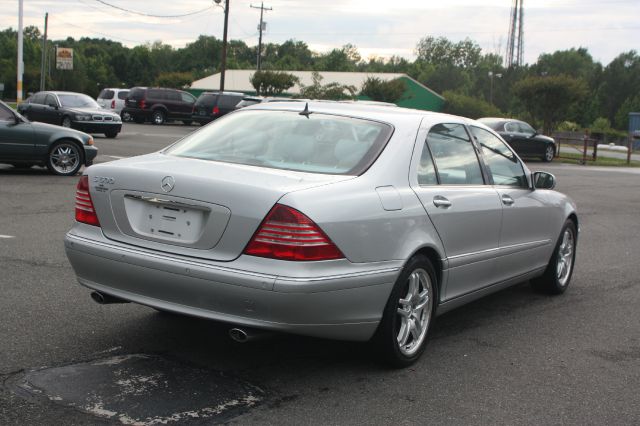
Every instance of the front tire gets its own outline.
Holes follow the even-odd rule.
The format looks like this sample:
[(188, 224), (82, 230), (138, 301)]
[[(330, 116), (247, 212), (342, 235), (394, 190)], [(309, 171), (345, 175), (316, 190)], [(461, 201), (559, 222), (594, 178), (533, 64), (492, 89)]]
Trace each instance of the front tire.
[(532, 280), (531, 284), (536, 291), (557, 295), (565, 292), (570, 282), (574, 268), (577, 237), (576, 225), (573, 221), (569, 219), (564, 224), (554, 251), (544, 274), (540, 277)]
[(62, 127), (71, 128), (71, 121), (70, 117), (66, 116), (64, 116), (61, 122), (61, 125)]
[(545, 152), (542, 158), (543, 162), (550, 162), (554, 159), (555, 155), (555, 148), (551, 145), (547, 145), (545, 149)]
[(157, 110), (155, 111), (154, 111), (151, 117), (151, 122), (156, 125), (160, 125), (164, 124), (165, 120), (165, 115), (162, 111), (158, 110)]
[(72, 176), (77, 174), (83, 163), (83, 153), (81, 148), (73, 142), (63, 141), (54, 144), (48, 154), (46, 164), (47, 167), (52, 173), (63, 176)]
[(422, 255), (415, 255), (404, 267), (395, 284), (385, 308), (382, 320), (374, 337), (374, 341), (377, 345), (385, 362), (396, 368), (406, 367), (416, 362), (424, 351), (430, 326), (435, 312), (437, 280), (434, 268), (428, 258)]
[(117, 131), (108, 131), (110, 132), (105, 132), (105, 136), (108, 138), (112, 139), (117, 137), (118, 133)]

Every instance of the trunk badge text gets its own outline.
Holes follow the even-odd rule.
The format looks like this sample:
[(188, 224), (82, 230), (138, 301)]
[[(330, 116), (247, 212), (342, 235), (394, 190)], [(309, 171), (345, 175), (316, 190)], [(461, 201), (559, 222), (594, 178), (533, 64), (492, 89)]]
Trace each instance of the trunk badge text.
[(162, 179), (161, 183), (161, 187), (163, 191), (167, 193), (173, 190), (173, 189), (175, 185), (175, 179), (171, 176), (167, 176)]

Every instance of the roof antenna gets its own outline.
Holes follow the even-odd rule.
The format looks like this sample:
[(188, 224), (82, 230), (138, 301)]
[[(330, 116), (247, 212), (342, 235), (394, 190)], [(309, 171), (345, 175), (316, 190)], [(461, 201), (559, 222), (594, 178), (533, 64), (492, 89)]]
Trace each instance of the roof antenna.
[(310, 110), (309, 112), (308, 101), (305, 105), (305, 106), (304, 110), (299, 113), (299, 115), (303, 115), (304, 116), (308, 119), (309, 119), (309, 115), (313, 114), (312, 113)]

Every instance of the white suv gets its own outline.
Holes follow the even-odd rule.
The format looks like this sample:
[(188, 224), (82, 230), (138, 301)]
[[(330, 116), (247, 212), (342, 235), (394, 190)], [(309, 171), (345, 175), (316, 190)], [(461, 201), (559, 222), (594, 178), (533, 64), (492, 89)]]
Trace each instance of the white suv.
[[(113, 88), (104, 88), (100, 93), (97, 98), (97, 102), (102, 108), (110, 110), (120, 115), (121, 111), (125, 104), (125, 100), (129, 92), (129, 89)], [(128, 121), (124, 116), (122, 121)]]

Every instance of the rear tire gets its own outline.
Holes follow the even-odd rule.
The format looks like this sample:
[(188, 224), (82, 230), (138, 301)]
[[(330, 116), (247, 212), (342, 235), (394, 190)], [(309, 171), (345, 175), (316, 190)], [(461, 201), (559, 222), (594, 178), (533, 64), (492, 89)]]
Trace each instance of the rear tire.
[(151, 117), (151, 122), (155, 125), (160, 125), (164, 124), (165, 120), (165, 115), (162, 111), (158, 110), (157, 110), (155, 111), (154, 111)]
[(565, 222), (562, 229), (554, 251), (546, 269), (542, 276), (531, 280), (532, 287), (537, 291), (549, 294), (559, 295), (565, 292), (570, 282), (574, 268), (577, 238), (576, 224), (570, 219)]
[(132, 118), (129, 112), (122, 112), (121, 115), (121, 119), (123, 122), (127, 122), (132, 121)]
[(404, 368), (417, 361), (425, 349), (428, 334), (435, 311), (437, 296), (437, 280), (434, 268), (429, 259), (422, 255), (415, 255), (405, 266), (397, 279), (384, 310), (382, 319), (372, 341), (377, 345), (384, 362), (395, 368)]
[(543, 162), (550, 162), (554, 159), (555, 155), (555, 148), (551, 145), (547, 145), (545, 148), (545, 152), (542, 158)]

